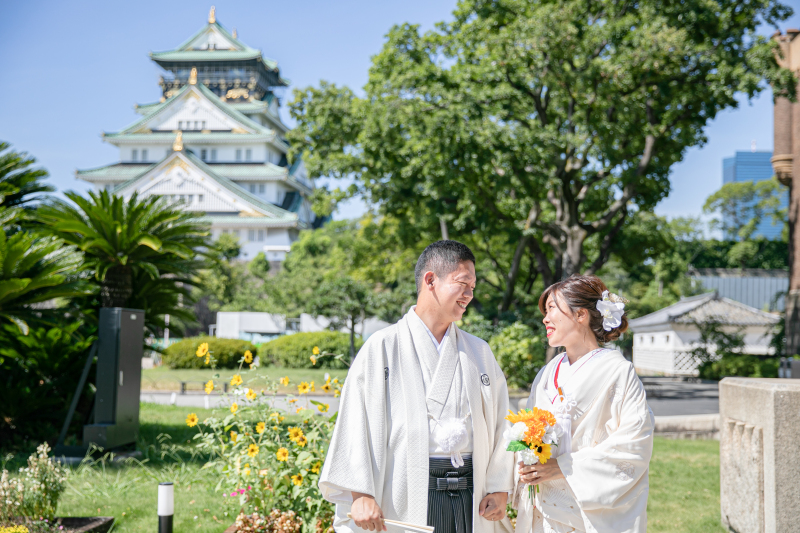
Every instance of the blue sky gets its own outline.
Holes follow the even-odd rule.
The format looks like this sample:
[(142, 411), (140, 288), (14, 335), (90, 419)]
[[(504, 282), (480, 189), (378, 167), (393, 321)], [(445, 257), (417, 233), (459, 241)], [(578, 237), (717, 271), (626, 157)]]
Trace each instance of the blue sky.
[[(51, 183), (61, 190), (86, 190), (89, 185), (74, 178), (75, 168), (92, 168), (117, 161), (117, 149), (101, 141), (100, 132), (121, 130), (137, 118), (132, 106), (160, 99), (159, 68), (148, 59), (148, 52), (172, 49), (205, 24), (211, 2), (188, 1), (32, 1), (5, 3), (0, 21), (0, 46), (4, 52), (0, 83), (0, 139), (11, 142), (15, 149), (31, 152), (51, 174)], [(236, 28), (241, 39), (279, 62), (283, 76), (291, 80), (293, 88), (317, 84), (322, 79), (357, 89), (365, 84), (371, 57), (381, 49), (384, 35), (392, 25), (409, 21), (429, 30), (436, 21), (448, 19), (456, 1), (434, 0), (375, 0), (215, 1), (217, 20), (230, 29)], [(754, 140), (759, 150), (772, 150), (772, 96), (767, 90), (759, 98), (721, 114), (707, 128), (708, 144), (688, 150), (684, 161), (674, 167), (671, 177), (673, 193), (656, 208), (658, 213), (670, 216), (699, 215), (704, 199), (722, 185), (722, 159), (739, 150), (749, 150)], [(356, 217), (364, 208), (357, 201), (342, 207), (336, 218)], [(795, 14), (782, 28), (800, 27), (800, 14)], [(798, 0), (787, 1), (799, 12)]]

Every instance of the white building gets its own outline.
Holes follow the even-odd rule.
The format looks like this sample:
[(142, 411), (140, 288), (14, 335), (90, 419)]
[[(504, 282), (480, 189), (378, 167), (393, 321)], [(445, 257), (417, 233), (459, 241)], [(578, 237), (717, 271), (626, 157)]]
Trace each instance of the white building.
[(75, 173), (78, 178), (92, 183), (97, 190), (105, 189), (128, 198), (136, 191), (140, 196), (160, 195), (190, 211), (204, 212), (214, 238), (224, 233), (235, 234), (242, 245), (242, 258), (251, 259), (262, 251), (270, 261), (282, 261), (301, 229), (314, 227), (323, 222), (312, 213), (308, 198), (315, 188), (300, 159), (288, 165), (285, 135), (288, 130), (279, 117), (279, 100), (274, 91), (287, 85), (274, 61), (264, 58), (260, 51), (246, 45), (217, 22), (213, 8), (207, 25), (174, 50), (149, 54), (164, 71), (161, 84), (163, 96), (159, 102), (135, 106), (142, 118), (119, 132), (103, 134), (103, 140), (119, 148), (119, 162)]
[(720, 322), (730, 332), (743, 328), (746, 354), (772, 354), (769, 343), (780, 317), (720, 296), (715, 292), (682, 299), (673, 305), (650, 314), (630, 321), (629, 326), (633, 336), (633, 364), (639, 374), (646, 375), (697, 375), (698, 362), (688, 352), (698, 346), (700, 332), (695, 324), (712, 320)]
[[(256, 343), (266, 342), (282, 335), (300, 332), (311, 332), (329, 330), (330, 321), (324, 317), (314, 317), (308, 314), (301, 314), (299, 318), (287, 319), (282, 315), (260, 312), (218, 312), (214, 335), (223, 338), (231, 338), (247, 340)], [(365, 340), (373, 333), (390, 325), (389, 323), (375, 318), (368, 318), (356, 327), (356, 331)], [(347, 332), (348, 330), (343, 329), (339, 331)]]

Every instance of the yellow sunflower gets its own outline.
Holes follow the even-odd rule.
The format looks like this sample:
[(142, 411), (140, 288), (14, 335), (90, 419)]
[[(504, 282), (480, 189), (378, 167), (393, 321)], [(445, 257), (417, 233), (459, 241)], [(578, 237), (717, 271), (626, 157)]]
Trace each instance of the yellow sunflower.
[(250, 444), (248, 447), (247, 455), (252, 458), (259, 454), (259, 447), (255, 444)]
[(206, 365), (210, 364), (210, 355), (207, 354), (205, 358), (205, 363)]
[(308, 383), (306, 382), (301, 382), (298, 386), (298, 393), (301, 395), (307, 394), (309, 392), (310, 388)]
[(238, 412), (238, 407), (239, 407), (237, 403), (233, 403), (230, 407), (230, 410), (232, 414), (236, 414), (237, 410)]
[(244, 466), (242, 471), (245, 476), (249, 476), (250, 474), (250, 467), (249, 463), (246, 463)]
[(253, 359), (253, 355), (252, 355), (251, 351), (248, 350), (244, 352), (244, 359), (245, 363), (249, 364), (252, 363)]
[(288, 460), (289, 454), (288, 450), (285, 448), (279, 448), (277, 452), (276, 453), (276, 457), (279, 461), (283, 462)]
[(309, 385), (310, 390), (311, 392), (315, 392), (315, 382), (313, 381), (311, 381)]
[(291, 476), (292, 481), (294, 485), (299, 486), (302, 484), (303, 480), (303, 476), (299, 474)]
[(333, 380), (333, 384), (338, 384), (339, 382), (338, 378), (334, 378)]
[(203, 357), (207, 355), (209, 350), (208, 343), (203, 343), (198, 346), (196, 353), (196, 357)]
[(304, 436), (302, 436), (295, 441), (298, 446), (303, 447), (308, 443), (307, 438)]
[(551, 445), (543, 443), (538, 443), (531, 446), (531, 448), (536, 456), (539, 458), (539, 463), (545, 464), (552, 454)]
[(205, 390), (206, 394), (210, 394), (214, 389), (214, 385), (213, 380), (209, 380), (205, 385)]
[(262, 434), (265, 430), (265, 423), (263, 422), (259, 422), (256, 426), (256, 431), (258, 434)]
[(232, 431), (231, 430), (230, 435), (231, 442), (236, 443), (236, 442), (238, 438), (238, 433), (234, 431)]
[(321, 388), (323, 392), (328, 393), (332, 390), (331, 385), (327, 383), (325, 383)]
[(316, 406), (321, 413), (326, 413), (329, 409), (329, 404), (320, 404)]
[(320, 350), (318, 346), (314, 346), (312, 350), (313, 355), (318, 355), (320, 354)]
[(321, 461), (317, 461), (313, 466), (311, 470), (311, 472), (317, 474), (319, 473), (321, 469), (322, 463)]
[(340, 392), (338, 389), (334, 391), (334, 397), (337, 398), (340, 396)]
[(304, 434), (303, 433), (302, 429), (298, 427), (289, 427), (288, 430), (290, 440), (295, 441), (300, 438), (302, 438)]
[(187, 426), (191, 427), (195, 427), (197, 424), (199, 419), (195, 413), (191, 413), (187, 416), (186, 420)]
[(291, 404), (293, 404), (297, 402), (297, 399), (290, 399), (287, 401)]
[(232, 377), (230, 384), (233, 386), (238, 386), (242, 384), (242, 380), (241, 375), (237, 374)]
[(247, 399), (252, 401), (252, 400), (256, 399), (257, 395), (253, 389), (249, 388), (248, 389), (246, 395), (246, 397)]
[(284, 386), (288, 386), (290, 382), (289, 377), (287, 376), (280, 379), (280, 384)]

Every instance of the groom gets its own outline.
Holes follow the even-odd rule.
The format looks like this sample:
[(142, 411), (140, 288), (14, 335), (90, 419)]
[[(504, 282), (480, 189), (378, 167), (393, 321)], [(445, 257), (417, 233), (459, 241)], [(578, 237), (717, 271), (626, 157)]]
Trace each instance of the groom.
[(337, 422), (318, 485), (324, 498), (337, 505), (333, 528), (338, 532), (387, 531), (384, 519), (435, 527), (436, 533), (500, 533), (511, 528), (506, 516), (507, 495), (513, 488), (514, 456), (501, 445), (508, 405), (506, 380), (486, 342), (459, 329), (454, 323), (463, 317), (476, 285), (475, 257), (468, 247), (456, 241), (444, 240), (429, 245), (419, 257), (415, 270), (418, 301), (398, 323), (371, 335), (359, 352), (349, 371), (341, 399)]

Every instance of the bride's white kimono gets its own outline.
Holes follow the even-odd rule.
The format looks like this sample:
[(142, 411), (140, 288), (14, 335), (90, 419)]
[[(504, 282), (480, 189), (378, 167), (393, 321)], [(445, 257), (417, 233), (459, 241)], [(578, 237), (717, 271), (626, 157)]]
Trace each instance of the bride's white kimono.
[[(570, 377), (558, 379), (566, 400), (561, 402), (554, 383), (555, 372), (561, 355), (557, 356), (539, 372), (533, 384), (527, 407), (536, 407), (553, 412), (571, 431), (554, 453), (565, 478), (539, 484), (540, 490), (533, 505), (527, 487), (517, 482), (513, 504), (519, 513), (516, 524), (516, 533), (564, 533), (573, 531), (605, 533), (646, 532), (646, 508), (649, 488), (648, 473), (653, 443), (654, 417), (647, 404), (644, 388), (633, 367), (617, 350), (603, 350), (582, 363), (582, 357), (573, 366)], [(557, 403), (564, 405), (559, 418)]]
[[(422, 321), (412, 315), (413, 310), (396, 324), (374, 333), (363, 346), (350, 369), (344, 386), (335, 429), (318, 484), (324, 498), (336, 504), (334, 527), (338, 533), (363, 532), (347, 516), (351, 506), (350, 491), (374, 495), (386, 518), (424, 526), (427, 521), (430, 440), (429, 407), (426, 403), (426, 389), (433, 385), (423, 371), (417, 348), (425, 346), (436, 354)], [(511, 533), (510, 520), (491, 521), (478, 516), (479, 503), (488, 493), (511, 492), (513, 485), (514, 455), (504, 449), (503, 433), (507, 426), (508, 393), (505, 378), (486, 342), (460, 330), (452, 323), (447, 343), (455, 342), (456, 349), (451, 352), (458, 365), (456, 381), (462, 381), (469, 407), (472, 435), (473, 497), (473, 533)]]

